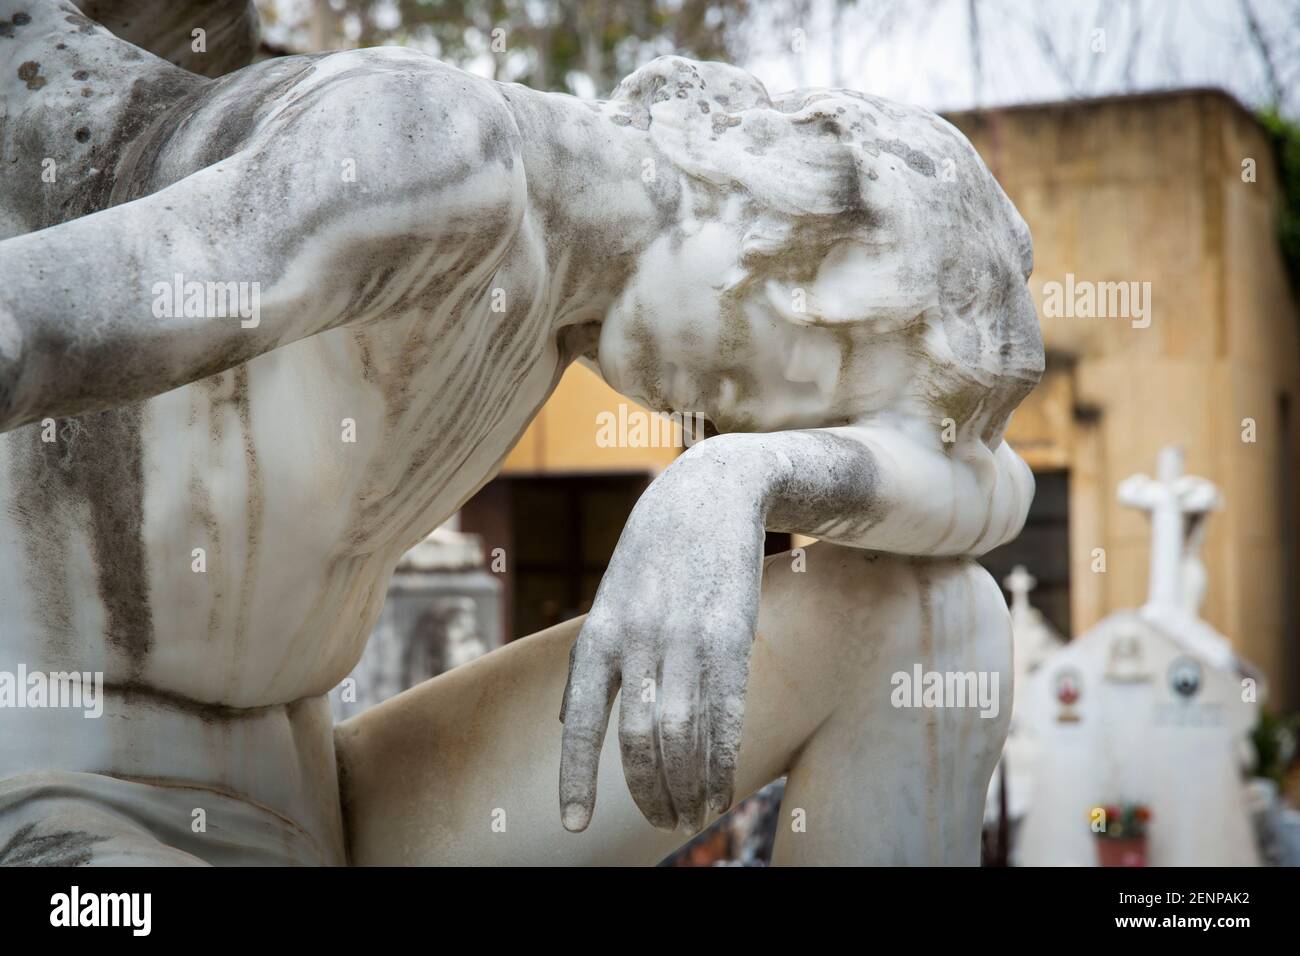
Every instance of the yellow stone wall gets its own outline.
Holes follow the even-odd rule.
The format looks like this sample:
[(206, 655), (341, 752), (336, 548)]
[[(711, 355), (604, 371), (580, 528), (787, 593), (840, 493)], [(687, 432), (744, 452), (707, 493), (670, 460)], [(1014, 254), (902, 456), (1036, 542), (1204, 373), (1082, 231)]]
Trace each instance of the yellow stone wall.
[(619, 405), (644, 413), (644, 409), (613, 390), (595, 372), (576, 362), (565, 373), (555, 391), (503, 463), (502, 474), (584, 473), (599, 472), (658, 472), (670, 463), (682, 449), (669, 447), (601, 447), (597, 441), (597, 416), (604, 411), (618, 416)]

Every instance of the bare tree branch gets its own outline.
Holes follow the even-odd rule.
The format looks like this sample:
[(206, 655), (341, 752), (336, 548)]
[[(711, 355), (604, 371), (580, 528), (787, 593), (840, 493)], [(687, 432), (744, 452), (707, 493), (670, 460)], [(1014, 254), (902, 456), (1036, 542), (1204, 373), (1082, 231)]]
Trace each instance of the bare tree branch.
[(1043, 54), (1048, 66), (1052, 68), (1065, 87), (1068, 95), (1072, 97), (1079, 95), (1074, 76), (1074, 72), (1059, 49), (1052, 35), (1049, 23), (1044, 19), (1042, 8), (1035, 8), (1035, 16), (1031, 30), (1034, 38)]
[(1122, 90), (1131, 91), (1135, 88), (1135, 74), (1138, 55), (1142, 47), (1145, 22), (1140, 6), (1140, 0), (1126, 4), (1129, 24), (1133, 24), (1121, 78)]
[(1280, 80), (1270, 44), (1262, 29), (1249, 0), (1239, 0), (1241, 11), (1246, 24), (1248, 36), (1263, 65), (1270, 103), (1273, 108), (1280, 107), (1284, 94), (1284, 88)]

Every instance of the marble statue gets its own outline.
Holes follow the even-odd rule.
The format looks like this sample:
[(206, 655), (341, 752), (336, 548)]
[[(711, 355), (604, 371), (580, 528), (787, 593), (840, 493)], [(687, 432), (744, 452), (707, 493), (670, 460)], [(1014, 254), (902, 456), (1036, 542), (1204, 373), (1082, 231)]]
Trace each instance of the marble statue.
[[(776, 96), (733, 66), (663, 56), (624, 79), (607, 102), (590, 102), (474, 77), (407, 48), (382, 48), (273, 59), (243, 68), (158, 46), (151, 52), (97, 24), (68, 0), (0, 0), (0, 621), (0, 669), (103, 674), (103, 717), (47, 707), (0, 711), (0, 843), (44, 862), (654, 862), (740, 796), (789, 773), (777, 862), (977, 862), (984, 789), (1005, 735), (1006, 712), (891, 708), (890, 674), (912, 668), (1010, 673), (1008, 614), (996, 584), (971, 559), (1017, 536), (1033, 492), (1032, 474), (1002, 438), (1010, 413), (1041, 376), (1044, 352), (1027, 280), (1033, 257), (1025, 224), (963, 135), (931, 112), (844, 90), (808, 90)], [(711, 430), (653, 482), (630, 517), (588, 616), (476, 659), (333, 728), (325, 695), (358, 661), (398, 559), (487, 482), (571, 361), (585, 361), (619, 391), (655, 410), (703, 413)], [(243, 45), (250, 3), (201, 4), (208, 30)], [(762, 558), (764, 528), (821, 538), (796, 561)], [(199, 3), (130, 3), (176, 25)], [(113, 2), (84, 4), (112, 23)]]
[(1197, 614), (1204, 575), (1189, 558), (1204, 527), (1204, 518), (1221, 502), (1216, 487), (1205, 479), (1184, 475), (1182, 452), (1173, 446), (1160, 451), (1157, 477), (1134, 476), (1119, 485), (1120, 502), (1150, 511), (1152, 534), (1149, 597), (1141, 609), (1115, 612), (1051, 657), (1018, 689), (1017, 732), (1035, 741), (1032, 787), (1014, 858), (1023, 865), (1098, 865), (1097, 837), (1089, 827), (1089, 812), (1098, 805), (1143, 804), (1151, 811), (1146, 861), (1151, 865), (1255, 865), (1259, 860), (1251, 817), (1251, 797), (1244, 777), (1250, 762), (1249, 740), (1265, 690), (1256, 669), (1236, 656), (1229, 642)]

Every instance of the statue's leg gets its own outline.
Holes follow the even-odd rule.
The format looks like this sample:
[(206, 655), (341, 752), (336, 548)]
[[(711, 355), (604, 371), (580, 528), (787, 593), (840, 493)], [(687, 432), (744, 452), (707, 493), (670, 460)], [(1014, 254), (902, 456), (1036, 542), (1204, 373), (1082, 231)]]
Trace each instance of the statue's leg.
[[(966, 559), (906, 559), (822, 545), (807, 548), (805, 571), (789, 553), (767, 560), (758, 632), (752, 655), (736, 793), (748, 793), (789, 772), (776, 855), (778, 863), (977, 864), (985, 791), (1005, 735), (1011, 703), (1009, 618), (999, 589), (984, 569)], [(571, 648), (581, 622), (571, 621), (515, 643), (407, 692), (336, 728), (342, 797), (351, 857), (354, 863), (514, 864), (654, 863), (684, 841), (685, 834), (657, 831), (641, 817), (623, 781), (614, 710), (601, 761), (597, 806), (589, 829), (576, 835), (562, 829), (558, 802), (559, 710)], [(923, 671), (983, 673), (997, 709), (894, 707), (896, 673), (913, 678), (918, 664)]]

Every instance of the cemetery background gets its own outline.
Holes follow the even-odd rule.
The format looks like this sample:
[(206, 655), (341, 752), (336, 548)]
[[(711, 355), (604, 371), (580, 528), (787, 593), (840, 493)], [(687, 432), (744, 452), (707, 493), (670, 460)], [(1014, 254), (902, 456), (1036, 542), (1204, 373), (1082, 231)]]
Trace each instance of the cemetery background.
[[(1297, 309), (1295, 221), (1300, 174), (1294, 126), (1286, 165), (1286, 120), (1298, 113), (1300, 19), (1268, 3), (1226, 5), (1214, 14), (1157, 4), (1060, 3), (1053, 14), (1023, 3), (681, 3), (671, 18), (655, 3), (553, 3), (541, 24), (515, 4), (446, 3), (436, 7), (355, 0), (291, 4), (263, 1), (268, 53), (401, 41), (415, 43), (480, 72), (586, 96), (605, 95), (618, 77), (656, 53), (674, 52), (739, 61), (775, 88), (826, 81), (938, 106), (968, 136), (1031, 227), (1035, 248), (1034, 290), (1048, 354), (1047, 374), (1014, 416), (1007, 438), (1035, 471), (1039, 491), (1022, 537), (984, 560), (1000, 581), (1021, 564), (1038, 580), (1030, 599), (1047, 625), (1068, 641), (1143, 605), (1151, 537), (1146, 517), (1116, 500), (1121, 480), (1152, 468), (1162, 446), (1182, 447), (1188, 472), (1213, 481), (1225, 502), (1207, 526), (1201, 551), (1207, 579), (1201, 615), (1266, 682), (1269, 696), (1242, 775), (1267, 778), (1300, 805), (1300, 778), (1286, 767), (1291, 717), (1300, 707), (1300, 412), (1300, 313)], [(681, 450), (629, 431), (613, 443), (598, 441), (599, 418), (639, 412), (584, 368), (575, 365), (492, 481), (396, 580), (382, 623), (349, 687), (334, 692), (340, 717), (471, 656), (586, 611), (626, 518), (641, 491)], [(679, 862), (761, 861), (780, 785), (679, 854)], [(1122, 314), (1081, 314), (1079, 289), (1106, 296), (1106, 283), (1123, 283), (1132, 297)], [(926, 93), (881, 88), (882, 73), (901, 58), (931, 81)], [(991, 824), (989, 862), (1013, 856)], [(492, 53), (492, 30), (505, 24), (506, 53)], [(1218, 33), (1231, 56), (1196, 36)], [(770, 553), (801, 543), (772, 535)], [(1004, 59), (1018, 63), (1020, 82), (997, 66)], [(1289, 220), (1293, 246), (1278, 240)]]

